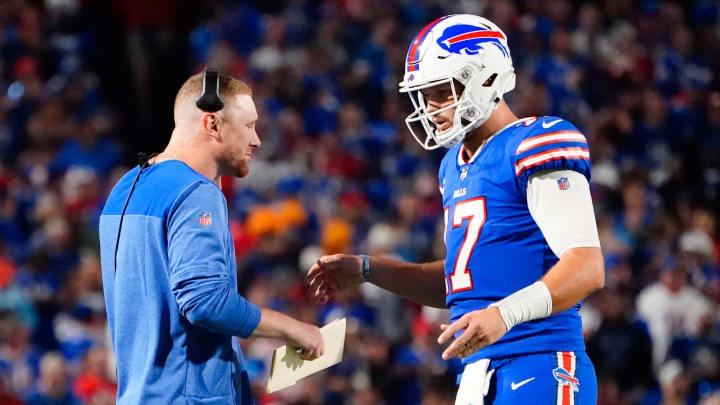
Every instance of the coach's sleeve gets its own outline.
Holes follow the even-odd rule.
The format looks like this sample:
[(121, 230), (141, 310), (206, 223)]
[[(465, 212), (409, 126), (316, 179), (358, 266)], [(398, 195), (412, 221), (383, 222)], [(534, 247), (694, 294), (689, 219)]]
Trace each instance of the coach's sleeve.
[(181, 313), (190, 323), (216, 332), (234, 336), (247, 337), (254, 331), (260, 320), (260, 309), (239, 294), (230, 272), (235, 272), (236, 268), (229, 268), (226, 257), (228, 247), (224, 236), (227, 231), (226, 213), (222, 193), (212, 184), (202, 183), (191, 187), (195, 187), (175, 205), (168, 219), (168, 253), (171, 287)]

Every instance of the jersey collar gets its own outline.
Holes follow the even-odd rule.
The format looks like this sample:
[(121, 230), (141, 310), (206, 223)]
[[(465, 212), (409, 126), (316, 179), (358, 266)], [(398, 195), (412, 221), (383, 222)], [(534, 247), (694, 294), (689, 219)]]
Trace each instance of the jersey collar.
[(480, 146), (470, 158), (469, 160), (466, 160), (464, 156), (465, 154), (465, 148), (464, 144), (462, 144), (457, 156), (457, 161), (459, 166), (463, 166), (467, 164), (473, 163), (481, 151), (488, 145), (490, 141), (502, 132), (508, 128), (520, 122), (527, 120), (529, 118), (521, 118), (510, 123), (489, 136), (487, 140)]

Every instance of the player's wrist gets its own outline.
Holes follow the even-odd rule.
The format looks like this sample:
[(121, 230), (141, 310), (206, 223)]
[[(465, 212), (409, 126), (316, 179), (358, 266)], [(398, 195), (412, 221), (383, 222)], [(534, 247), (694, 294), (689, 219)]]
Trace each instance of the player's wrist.
[(368, 256), (366, 255), (358, 255), (361, 260), (361, 274), (362, 282), (369, 282), (370, 274), (370, 260)]
[(492, 304), (491, 307), (497, 307), (508, 331), (517, 324), (537, 319), (548, 317), (552, 312), (552, 298), (549, 290), (543, 281), (539, 281), (516, 292), (505, 298)]

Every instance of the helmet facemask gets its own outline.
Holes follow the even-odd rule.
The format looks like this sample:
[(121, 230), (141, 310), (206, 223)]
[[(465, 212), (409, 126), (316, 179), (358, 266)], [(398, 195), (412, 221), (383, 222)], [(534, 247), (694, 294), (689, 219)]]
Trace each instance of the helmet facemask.
[[(405, 120), (410, 132), (422, 147), (428, 150), (436, 149), (440, 147), (451, 148), (463, 141), (466, 134), (483, 124), (497, 107), (504, 93), (514, 88), (515, 76), (512, 68), (508, 71), (500, 73), (489, 71), (484, 64), (478, 65), (472, 62), (468, 62), (446, 76), (421, 82), (416, 84), (403, 86), (400, 91), (407, 92), (415, 109)], [(435, 111), (428, 112), (426, 99), (421, 90), (445, 84), (450, 84), (453, 97), (453, 103)], [(452, 126), (444, 131), (438, 132), (433, 118), (439, 114), (455, 107)], [(423, 141), (419, 135), (422, 128), (426, 135)]]

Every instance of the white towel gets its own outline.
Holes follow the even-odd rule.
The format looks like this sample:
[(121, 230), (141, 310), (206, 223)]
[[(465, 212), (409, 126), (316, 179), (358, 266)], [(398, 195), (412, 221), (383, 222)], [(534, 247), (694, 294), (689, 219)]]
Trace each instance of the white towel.
[(483, 405), (485, 396), (487, 395), (490, 385), (490, 380), (495, 370), (488, 370), (490, 359), (481, 359), (477, 361), (466, 365), (462, 375), (456, 398), (455, 405)]

